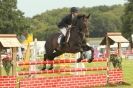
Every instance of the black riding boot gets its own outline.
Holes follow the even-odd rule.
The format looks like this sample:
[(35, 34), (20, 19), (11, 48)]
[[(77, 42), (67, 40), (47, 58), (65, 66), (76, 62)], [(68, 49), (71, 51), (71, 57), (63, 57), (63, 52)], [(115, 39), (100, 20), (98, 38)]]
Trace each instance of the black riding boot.
[(60, 44), (60, 47), (63, 48), (65, 44), (65, 36), (62, 36)]

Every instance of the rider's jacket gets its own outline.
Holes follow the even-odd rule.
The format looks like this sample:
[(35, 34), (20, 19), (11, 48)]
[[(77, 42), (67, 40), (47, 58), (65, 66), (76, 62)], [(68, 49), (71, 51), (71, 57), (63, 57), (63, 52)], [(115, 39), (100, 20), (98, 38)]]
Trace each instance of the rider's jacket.
[(72, 24), (72, 14), (69, 14), (67, 15), (59, 22), (58, 27), (60, 28), (67, 27)]

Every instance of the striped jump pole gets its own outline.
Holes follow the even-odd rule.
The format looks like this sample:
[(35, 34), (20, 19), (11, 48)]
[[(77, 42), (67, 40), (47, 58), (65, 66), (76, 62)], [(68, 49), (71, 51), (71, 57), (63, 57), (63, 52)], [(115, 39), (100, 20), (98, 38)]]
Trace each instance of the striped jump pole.
[(93, 68), (80, 68), (66, 69), (54, 70), (50, 70), (38, 71), (24, 72), (18, 72), (17, 75), (27, 75), (40, 74), (53, 73), (67, 72), (76, 72), (89, 71), (96, 71), (103, 70), (107, 70), (107, 67), (95, 67)]
[[(35, 61), (29, 62), (18, 62), (17, 64), (18, 66), (27, 65), (33, 65), (46, 64), (54, 64), (67, 63), (76, 63), (78, 61), (76, 60), (64, 59), (65, 60), (60, 60), (46, 61), (39, 61), (33, 62)], [(103, 62), (107, 61), (107, 59), (103, 58), (97, 58), (92, 61), (94, 62)], [(87, 62), (89, 60), (85, 59), (80, 62)]]

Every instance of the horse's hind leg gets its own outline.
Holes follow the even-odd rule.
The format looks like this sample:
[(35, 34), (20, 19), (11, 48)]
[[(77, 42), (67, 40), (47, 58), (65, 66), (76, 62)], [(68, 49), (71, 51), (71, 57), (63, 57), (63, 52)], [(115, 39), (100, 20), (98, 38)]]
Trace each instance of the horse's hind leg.
[[(49, 60), (49, 61), (53, 61), (55, 57), (54, 58), (54, 53), (49, 53), (51, 54), (44, 54), (44, 61)], [(53, 64), (51, 64), (49, 68), (48, 69), (48, 70), (52, 70), (53, 68)], [(43, 64), (43, 66), (42, 70), (45, 70), (46, 68), (46, 64)]]
[[(43, 64), (43, 66), (42, 70), (45, 70), (46, 68), (46, 64)], [(47, 56), (48, 55), (44, 54), (44, 61), (46, 61)]]
[[(53, 59), (56, 57), (61, 55), (62, 54), (64, 53), (60, 51), (57, 51), (53, 53), (52, 56)], [(48, 70), (52, 70), (53, 68), (53, 64), (50, 64), (50, 68), (49, 66)]]
[[(46, 59), (52, 61), (54, 60), (54, 58), (62, 54), (63, 53), (59, 51), (55, 51), (57, 52), (46, 54), (44, 56), (44, 61), (46, 61)], [(53, 68), (53, 64), (50, 64), (50, 68), (49, 66), (48, 70), (52, 70)], [(42, 70), (45, 70), (46, 68), (46, 64), (44, 64)]]
[[(54, 54), (52, 53), (50, 54), (44, 54), (44, 61), (49, 60), (49, 61), (53, 61), (54, 59)], [(53, 65), (52, 63), (48, 69), (49, 70), (53, 69)], [(46, 64), (43, 64), (43, 66), (42, 70), (45, 70), (46, 68)]]

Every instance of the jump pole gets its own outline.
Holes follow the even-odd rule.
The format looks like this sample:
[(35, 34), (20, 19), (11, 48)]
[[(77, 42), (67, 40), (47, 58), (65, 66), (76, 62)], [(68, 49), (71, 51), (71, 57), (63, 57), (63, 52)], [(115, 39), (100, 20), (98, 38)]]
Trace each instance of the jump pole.
[(74, 69), (76, 68), (70, 69), (66, 69), (54, 70), (50, 70), (38, 71), (24, 72), (19, 72), (17, 73), (18, 77), (20, 75), (25, 75), (38, 74), (52, 73), (56, 73), (67, 72), (76, 72), (89, 71), (96, 71), (103, 70), (107, 70), (107, 67), (95, 67), (93, 68), (78, 68)]
[[(61, 60), (47, 61), (38, 61), (34, 62), (36, 61), (28, 62), (18, 62), (17, 64), (18, 66), (27, 65), (33, 65), (46, 64), (54, 64), (67, 63), (76, 63), (77, 61), (78, 60), (74, 60), (64, 59), (65, 60)], [(94, 59), (93, 62), (104, 62), (108, 60), (105, 58), (96, 58), (98, 59)], [(86, 60), (82, 60), (81, 62), (87, 62), (89, 60), (84, 59)]]

